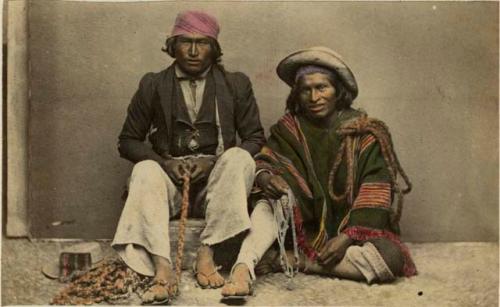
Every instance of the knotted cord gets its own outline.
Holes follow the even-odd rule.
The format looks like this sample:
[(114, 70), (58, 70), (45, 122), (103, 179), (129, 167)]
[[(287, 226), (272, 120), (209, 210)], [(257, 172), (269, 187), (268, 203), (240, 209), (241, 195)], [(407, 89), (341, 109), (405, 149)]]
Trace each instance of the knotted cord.
[(190, 178), (188, 174), (183, 175), (183, 188), (181, 208), (181, 212), (180, 216), (178, 241), (176, 259), (176, 267), (175, 265), (177, 285), (180, 285), (183, 255), (184, 255), (185, 235), (185, 231), (187, 220), (188, 214), (189, 200)]
[[(343, 139), (339, 150), (336, 156), (331, 170), (329, 174), (329, 195), (337, 202), (346, 199), (348, 195), (352, 195), (354, 186), (355, 171), (354, 169), (355, 149), (353, 145), (355, 138), (370, 133), (374, 136), (380, 145), (381, 151), (389, 173), (394, 192), (397, 194), (397, 206), (396, 211), (392, 218), (392, 223), (398, 223), (401, 217), (403, 205), (403, 196), (411, 191), (412, 185), (407, 175), (401, 165), (394, 150), (390, 132), (388, 128), (382, 121), (368, 117), (365, 113), (362, 116), (344, 124), (336, 131)], [(347, 178), (344, 192), (340, 195), (336, 195), (334, 191), (334, 180), (340, 165), (344, 157), (347, 165)], [(397, 181), (398, 173), (403, 179), (407, 188), (402, 189)], [(352, 197), (348, 204), (352, 206)]]
[[(120, 259), (111, 259), (106, 261), (82, 275), (78, 277), (76, 275), (71, 283), (52, 299), (51, 304), (58, 305), (87, 305), (96, 304), (104, 301), (110, 303), (122, 300), (128, 299), (133, 292), (138, 293), (140, 297), (148, 288), (153, 278), (140, 275), (132, 270)], [(183, 188), (177, 252), (175, 270), (176, 270), (177, 290), (181, 280), (182, 262), (184, 253), (185, 239), (185, 232), (188, 214), (190, 181), (189, 175), (183, 175)]]
[(66, 287), (59, 292), (52, 300), (49, 304), (58, 305), (89, 305), (104, 302), (112, 303), (129, 298), (134, 291), (141, 296), (148, 287), (152, 279), (151, 277), (146, 277), (139, 274), (130, 269), (121, 259), (109, 259), (104, 261), (101, 264), (82, 275), (76, 278)]
[[(288, 278), (287, 287), (288, 291), (295, 289), (294, 278), (298, 271), (299, 254), (296, 233), (294, 213), (295, 199), (293, 194), (289, 188), (287, 193), (277, 200), (270, 200), (273, 208), (275, 222), (277, 226), (277, 241), (280, 248), (280, 263), (285, 274)], [(290, 263), (286, 253), (285, 244), (286, 233), (290, 225), (292, 234), (294, 258), (294, 264)]]

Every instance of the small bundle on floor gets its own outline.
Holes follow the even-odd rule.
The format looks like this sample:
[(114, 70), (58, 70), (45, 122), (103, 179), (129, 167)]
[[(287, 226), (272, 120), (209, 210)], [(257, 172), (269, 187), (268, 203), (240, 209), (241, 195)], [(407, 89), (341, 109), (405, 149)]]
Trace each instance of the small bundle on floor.
[[(131, 269), (120, 259), (111, 259), (84, 274), (79, 277), (75, 277), (70, 284), (51, 300), (51, 304), (56, 305), (89, 305), (99, 303), (104, 301), (110, 303), (122, 300), (129, 298), (131, 294), (135, 292), (142, 298), (143, 294), (158, 282), (151, 277), (144, 276), (137, 273)], [(185, 241), (185, 232), (189, 202), (189, 195), (190, 179), (188, 175), (183, 176), (183, 194), (181, 210), (181, 214), (176, 262), (176, 280), (178, 286), (180, 283)], [(178, 287), (174, 286), (175, 290), (163, 303), (166, 303), (176, 295), (178, 294)]]
[(124, 262), (119, 259), (109, 259), (83, 275), (74, 279), (71, 283), (52, 299), (51, 304), (56, 305), (89, 305), (99, 303), (104, 301), (110, 303), (129, 298), (131, 294), (135, 292), (140, 296), (147, 288), (152, 279), (141, 275), (128, 268)]

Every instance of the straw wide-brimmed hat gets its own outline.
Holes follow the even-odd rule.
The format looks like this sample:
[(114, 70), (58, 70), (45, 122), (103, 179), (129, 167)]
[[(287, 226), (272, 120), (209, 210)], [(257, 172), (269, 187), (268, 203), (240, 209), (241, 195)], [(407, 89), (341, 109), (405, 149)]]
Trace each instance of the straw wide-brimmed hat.
[[(77, 256), (88, 254), (89, 256), (89, 262), (90, 267), (87, 268), (87, 270), (95, 267), (104, 259), (104, 253), (99, 243), (97, 242), (85, 242), (81, 243), (78, 243), (63, 249), (59, 252), (57, 257), (55, 257), (43, 264), (42, 268), (42, 272), (46, 277), (54, 279), (65, 277), (62, 276), (61, 261), (61, 255), (65, 253), (77, 255), (73, 259), (77, 262), (81, 262), (82, 258)], [(76, 267), (82, 263), (77, 263)]]
[(324, 67), (334, 72), (338, 75), (345, 86), (352, 94), (354, 99), (358, 93), (358, 87), (354, 76), (351, 70), (337, 53), (326, 47), (318, 46), (301, 50), (294, 52), (283, 59), (277, 66), (277, 73), (280, 78), (281, 79), (290, 86), (294, 86), (297, 70), (301, 67), (307, 65), (312, 65)]

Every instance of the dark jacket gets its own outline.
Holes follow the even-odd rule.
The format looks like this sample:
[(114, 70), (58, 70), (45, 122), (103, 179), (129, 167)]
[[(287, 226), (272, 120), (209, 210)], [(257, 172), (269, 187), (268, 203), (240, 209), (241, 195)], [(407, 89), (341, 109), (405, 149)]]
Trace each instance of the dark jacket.
[[(170, 155), (169, 149), (172, 141), (172, 113), (176, 95), (181, 95), (175, 75), (174, 64), (159, 73), (147, 73), (141, 80), (139, 86), (129, 106), (126, 119), (119, 137), (118, 148), (121, 156), (135, 163), (141, 161), (149, 159), (159, 162)], [(236, 132), (242, 141), (238, 146), (248, 151), (252, 156), (258, 153), (265, 141), (264, 131), (261, 125), (258, 108), (249, 78), (245, 74), (238, 72), (233, 73), (224, 71), (214, 64), (211, 70), (215, 81), (215, 88), (224, 149), (228, 149), (237, 145)], [(143, 141), (148, 137), (152, 147)]]

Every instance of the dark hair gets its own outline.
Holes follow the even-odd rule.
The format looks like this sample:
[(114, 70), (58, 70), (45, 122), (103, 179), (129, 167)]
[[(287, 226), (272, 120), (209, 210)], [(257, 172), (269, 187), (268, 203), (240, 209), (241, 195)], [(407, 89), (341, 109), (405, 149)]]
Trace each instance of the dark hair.
[[(349, 91), (344, 84), (340, 79), (336, 73), (326, 75), (329, 81), (335, 88), (336, 94), (335, 93), (336, 102), (335, 109), (340, 110), (346, 109), (351, 106), (354, 99), (353, 98), (352, 92)], [(297, 115), (300, 111), (300, 105), (298, 100), (300, 93), (300, 86), (303, 81), (303, 76), (301, 76), (295, 83), (292, 88), (286, 102), (286, 109), (293, 115)]]
[[(212, 57), (213, 63), (219, 63), (223, 54), (221, 48), (219, 44), (215, 39), (211, 37), (207, 37), (209, 41), (211, 47), (212, 53)], [(178, 36), (174, 36), (166, 39), (165, 44), (165, 45), (161, 50), (169, 55), (174, 58), (175, 58), (175, 44), (176, 46)]]

